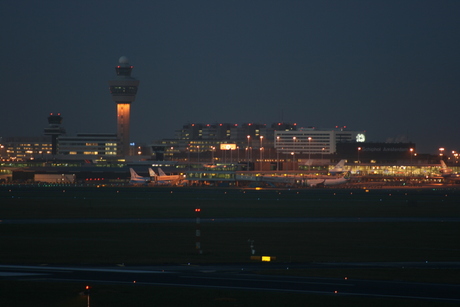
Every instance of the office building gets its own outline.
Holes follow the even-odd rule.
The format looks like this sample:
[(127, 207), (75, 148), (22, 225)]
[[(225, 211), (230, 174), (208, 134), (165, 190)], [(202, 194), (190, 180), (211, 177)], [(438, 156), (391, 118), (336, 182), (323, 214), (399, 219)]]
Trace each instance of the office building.
[(350, 131), (345, 128), (323, 129), (311, 127), (307, 128), (303, 128), (293, 131), (274, 131), (274, 148), (281, 153), (310, 154), (316, 154), (327, 155), (336, 153), (337, 149), (336, 145), (339, 143), (348, 143), (365, 142), (365, 131)]
[(117, 143), (118, 139), (116, 134), (104, 133), (80, 133), (75, 136), (60, 136), (58, 139), (58, 153), (62, 156), (71, 156), (74, 158), (81, 158), (114, 157), (117, 155)]
[(49, 137), (42, 136), (40, 137), (3, 137), (0, 145), (1, 149), (1, 158), (4, 159), (25, 160), (30, 159), (44, 157), (52, 154), (52, 143)]

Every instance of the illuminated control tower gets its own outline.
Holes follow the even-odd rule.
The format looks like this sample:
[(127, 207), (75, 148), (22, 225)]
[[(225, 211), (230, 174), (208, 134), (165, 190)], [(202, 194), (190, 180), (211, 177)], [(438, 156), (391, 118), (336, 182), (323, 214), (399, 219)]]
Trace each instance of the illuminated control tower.
[(139, 83), (139, 81), (130, 76), (133, 68), (129, 63), (128, 59), (124, 56), (119, 58), (119, 64), (115, 67), (117, 78), (113, 80), (109, 81), (110, 90), (113, 100), (117, 105), (117, 135), (119, 140), (118, 155), (121, 156), (128, 156), (130, 143), (129, 137), (130, 131), (130, 108), (131, 104), (135, 99)]

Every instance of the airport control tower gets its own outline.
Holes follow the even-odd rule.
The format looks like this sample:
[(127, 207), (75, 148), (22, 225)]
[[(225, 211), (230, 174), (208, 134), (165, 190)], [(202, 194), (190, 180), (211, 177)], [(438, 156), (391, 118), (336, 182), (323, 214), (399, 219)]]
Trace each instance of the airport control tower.
[(43, 130), (45, 135), (50, 135), (52, 139), (52, 155), (56, 155), (57, 153), (57, 138), (61, 135), (65, 134), (65, 129), (61, 126), (63, 118), (62, 117), (60, 113), (55, 113), (57, 114), (50, 113), (49, 117), (48, 115), (48, 120), (49, 126)]
[(128, 59), (124, 56), (119, 58), (119, 63), (115, 68), (117, 76), (116, 79), (109, 81), (110, 90), (113, 100), (117, 105), (117, 135), (119, 140), (118, 155), (121, 156), (129, 156), (129, 151), (130, 141), (129, 137), (130, 131), (130, 108), (131, 104), (135, 99), (139, 83), (139, 81), (130, 76), (133, 68), (129, 63)]

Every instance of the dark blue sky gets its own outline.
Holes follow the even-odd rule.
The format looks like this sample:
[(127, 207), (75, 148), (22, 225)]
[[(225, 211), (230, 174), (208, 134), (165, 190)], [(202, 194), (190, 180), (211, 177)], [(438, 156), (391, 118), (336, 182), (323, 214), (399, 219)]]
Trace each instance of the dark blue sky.
[(280, 121), (294, 122), (301, 126), (332, 127), (338, 125), (354, 130), (366, 130), (369, 141), (406, 140), (416, 142), (419, 152), (435, 153), (441, 145), (448, 150), (460, 150), (460, 83), (460, 1), (342, 1), (233, 1), (22, 1), (3, 1), (0, 12), (2, 69), (0, 87), (1, 93), (0, 136), (23, 136), (42, 135), (49, 112), (61, 112), (64, 117), (64, 125), (70, 135), (80, 132), (116, 132), (115, 105), (110, 96), (107, 81), (115, 76), (114, 68), (120, 56), (127, 56), (134, 67), (133, 76), (140, 80), (139, 92), (132, 108), (131, 140), (143, 142), (174, 136), (174, 130), (189, 122), (271, 123)]

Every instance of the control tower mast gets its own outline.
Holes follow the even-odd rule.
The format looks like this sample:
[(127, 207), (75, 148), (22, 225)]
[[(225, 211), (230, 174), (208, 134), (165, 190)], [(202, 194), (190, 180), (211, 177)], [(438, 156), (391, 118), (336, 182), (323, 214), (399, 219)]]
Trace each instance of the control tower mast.
[(117, 135), (119, 140), (118, 155), (121, 156), (128, 156), (129, 152), (130, 140), (129, 136), (130, 132), (130, 108), (131, 104), (135, 99), (139, 83), (140, 81), (130, 76), (133, 68), (129, 63), (128, 59), (124, 56), (119, 58), (119, 64), (115, 68), (117, 76), (116, 79), (109, 81), (110, 90), (113, 100), (117, 105)]

